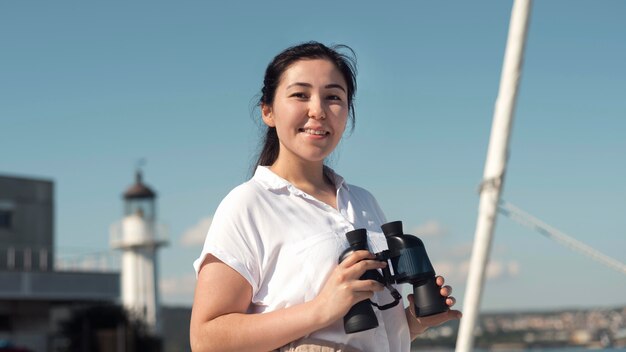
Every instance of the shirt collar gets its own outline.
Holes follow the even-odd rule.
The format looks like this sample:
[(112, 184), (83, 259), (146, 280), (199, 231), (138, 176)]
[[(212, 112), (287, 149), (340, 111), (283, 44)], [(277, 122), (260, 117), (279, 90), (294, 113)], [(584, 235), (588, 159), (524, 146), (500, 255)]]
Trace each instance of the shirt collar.
[[(296, 188), (290, 182), (277, 175), (266, 166), (258, 166), (253, 177), (253, 179), (263, 186), (265, 188), (271, 191), (290, 190)], [(343, 187), (349, 190), (349, 188), (343, 177), (338, 174), (332, 169), (330, 167), (324, 166), (326, 173), (334, 184), (336, 189), (338, 190)]]

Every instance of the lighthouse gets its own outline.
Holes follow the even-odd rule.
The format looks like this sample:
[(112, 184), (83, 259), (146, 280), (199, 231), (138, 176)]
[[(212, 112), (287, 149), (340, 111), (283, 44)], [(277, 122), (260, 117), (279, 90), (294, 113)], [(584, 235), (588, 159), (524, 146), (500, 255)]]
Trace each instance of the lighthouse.
[(121, 251), (121, 296), (122, 304), (133, 318), (143, 321), (153, 334), (159, 335), (161, 331), (160, 318), (160, 302), (158, 286), (158, 249), (167, 244), (165, 233), (157, 223), (156, 208), (156, 193), (143, 182), (141, 170), (136, 170), (135, 183), (123, 193), (124, 209), (124, 215), (122, 220), (112, 225), (111, 232), (111, 243), (112, 247)]

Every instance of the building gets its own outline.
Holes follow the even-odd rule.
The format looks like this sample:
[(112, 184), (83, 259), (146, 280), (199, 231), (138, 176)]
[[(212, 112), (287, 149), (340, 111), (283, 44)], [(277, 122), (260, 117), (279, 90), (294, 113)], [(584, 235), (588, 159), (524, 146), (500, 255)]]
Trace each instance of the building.
[(131, 315), (140, 320), (147, 326), (152, 334), (161, 335), (161, 307), (158, 286), (158, 249), (167, 244), (166, 235), (163, 227), (158, 225), (156, 212), (156, 193), (142, 181), (142, 172), (137, 170), (135, 183), (123, 194), (124, 204), (124, 217), (120, 222), (113, 225), (111, 229), (111, 245), (122, 252), (121, 265), (121, 274), (122, 304)]
[(64, 269), (60, 270), (55, 267), (54, 234), (54, 182), (47, 180), (9, 176), (0, 176), (0, 340), (6, 340), (35, 351), (50, 351), (55, 349), (55, 331), (59, 321), (67, 318), (73, 308), (77, 306), (102, 302), (118, 302), (120, 295), (120, 275), (116, 272), (102, 272)]

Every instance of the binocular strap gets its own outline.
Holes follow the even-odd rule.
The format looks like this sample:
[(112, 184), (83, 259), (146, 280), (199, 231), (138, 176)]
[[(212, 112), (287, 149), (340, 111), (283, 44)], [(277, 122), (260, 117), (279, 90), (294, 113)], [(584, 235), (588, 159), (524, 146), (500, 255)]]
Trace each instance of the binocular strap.
[(394, 299), (394, 301), (390, 303), (384, 305), (380, 305), (370, 300), (371, 304), (378, 308), (380, 310), (386, 310), (391, 308), (397, 305), (402, 297), (400, 293), (390, 284), (386, 284), (385, 286), (390, 292)]

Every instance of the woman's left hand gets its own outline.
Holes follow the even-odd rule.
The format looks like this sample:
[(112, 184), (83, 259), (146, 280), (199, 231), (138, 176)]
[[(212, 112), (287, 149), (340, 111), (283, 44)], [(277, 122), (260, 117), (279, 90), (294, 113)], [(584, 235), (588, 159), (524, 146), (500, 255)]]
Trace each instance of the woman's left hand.
[[(410, 333), (411, 340), (415, 339), (415, 337), (428, 329), (428, 328), (440, 325), (448, 321), (461, 318), (463, 314), (459, 311), (450, 309), (445, 312), (425, 317), (415, 317), (414, 300), (413, 294), (409, 294), (408, 298), (410, 305), (405, 311)], [(456, 299), (449, 295), (452, 293), (452, 289), (449, 285), (444, 286), (444, 278), (437, 275), (436, 280), (437, 285), (441, 287), (440, 292), (442, 296), (446, 297), (446, 303), (450, 308), (456, 303)]]

